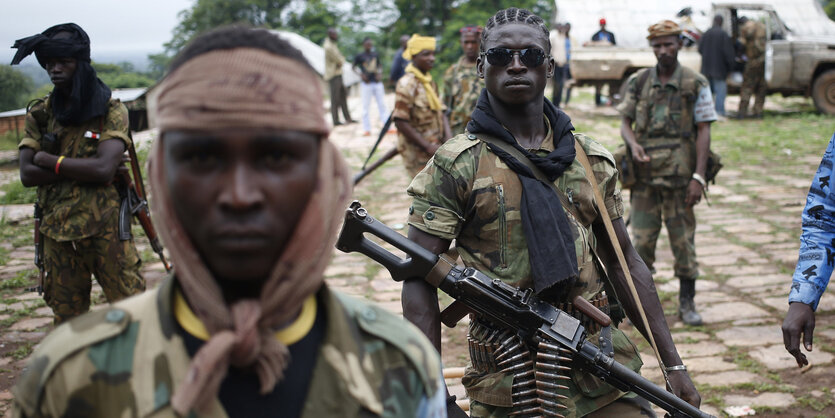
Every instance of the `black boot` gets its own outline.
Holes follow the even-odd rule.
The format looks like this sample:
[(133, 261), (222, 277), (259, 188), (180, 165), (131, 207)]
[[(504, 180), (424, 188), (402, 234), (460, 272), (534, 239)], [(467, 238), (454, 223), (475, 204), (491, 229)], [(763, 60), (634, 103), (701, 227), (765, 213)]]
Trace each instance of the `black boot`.
[(702, 325), (702, 318), (696, 310), (694, 301), (695, 291), (695, 280), (680, 279), (680, 291), (679, 300), (680, 304), (679, 311), (679, 316), (686, 325), (695, 326)]

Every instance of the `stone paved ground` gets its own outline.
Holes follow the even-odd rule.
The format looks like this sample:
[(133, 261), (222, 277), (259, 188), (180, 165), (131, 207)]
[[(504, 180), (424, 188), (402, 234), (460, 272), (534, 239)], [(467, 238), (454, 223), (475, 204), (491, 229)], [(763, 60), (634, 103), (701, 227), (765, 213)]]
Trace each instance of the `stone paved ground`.
[[(702, 269), (696, 301), (706, 323), (700, 327), (685, 327), (676, 317), (678, 284), (672, 274), (672, 258), (665, 234), (659, 240), (656, 282), (679, 351), (702, 394), (704, 411), (721, 416), (727, 406), (752, 406), (760, 416), (835, 416), (830, 388), (835, 382), (835, 294), (825, 295), (819, 309), (814, 351), (808, 355), (813, 367), (804, 371), (797, 369), (792, 358), (783, 349), (780, 328), (793, 265), (796, 260), (801, 211), (810, 180), (826, 142), (819, 138), (820, 152), (792, 160), (794, 165), (774, 171), (754, 161), (739, 167), (726, 167), (720, 174), (719, 183), (710, 187), (712, 207), (703, 204), (697, 207), (698, 222), (697, 247)], [(5, 292), (0, 317), (0, 414), (6, 413), (11, 397), (9, 391), (32, 348), (50, 329), (50, 311), (35, 293)], [(360, 255), (336, 253), (326, 273), (331, 287), (375, 302), (396, 313), (400, 313), (400, 287), (376, 264)], [(398, 156), (358, 185), (354, 193), (372, 215), (405, 234), (405, 222), (409, 201), (403, 191), (409, 181)], [(18, 287), (32, 276), (29, 207), (7, 207), (0, 211), (10, 225), (28, 228), (25, 235), (0, 234), (0, 290)], [(611, 108), (595, 108), (575, 98), (567, 110), (579, 131), (588, 133), (612, 149), (619, 143), (618, 120)], [(354, 169), (359, 169), (375, 138), (362, 136), (360, 124), (337, 127), (332, 136)], [(443, 330), (445, 367), (458, 367), (466, 365), (465, 325)], [(643, 354), (645, 376), (661, 384), (660, 371), (649, 346), (627, 326)], [(157, 283), (164, 273), (148, 251), (146, 241), (140, 239), (140, 251), (144, 253), (146, 276), (151, 284)], [(466, 398), (459, 379), (448, 380), (452, 393)], [(381, 152), (395, 146), (395, 135), (388, 134), (381, 145)], [(351, 99), (351, 109), (355, 118), (362, 116), (357, 99)], [(735, 108), (734, 96), (728, 99), (728, 108)], [(713, 143), (720, 152), (726, 151), (721, 143)], [(372, 118), (378, 127), (380, 123), (372, 109)], [(98, 288), (96, 301), (104, 302)], [(730, 121), (723, 124), (759, 123)], [(152, 139), (150, 132), (138, 138)], [(386, 96), (391, 109), (392, 95)], [(450, 300), (442, 296), (442, 304)]]

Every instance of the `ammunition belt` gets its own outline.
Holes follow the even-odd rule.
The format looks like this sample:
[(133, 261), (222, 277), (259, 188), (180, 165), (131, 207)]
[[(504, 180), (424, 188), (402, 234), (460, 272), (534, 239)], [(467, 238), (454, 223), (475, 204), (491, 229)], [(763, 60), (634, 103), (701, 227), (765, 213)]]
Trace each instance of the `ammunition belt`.
[[(495, 356), (501, 352), (500, 346), (504, 339), (508, 336), (501, 327), (493, 324), (484, 318), (471, 315), (470, 325), (468, 335), (468, 343), (470, 351), (470, 356), (473, 367), (480, 372), (492, 373), (503, 369), (495, 360)], [(572, 303), (561, 303), (555, 306), (561, 310), (578, 319), (589, 335), (596, 334), (600, 329), (600, 325), (575, 308)], [(588, 302), (608, 315), (610, 310), (607, 296), (604, 291), (599, 293)]]

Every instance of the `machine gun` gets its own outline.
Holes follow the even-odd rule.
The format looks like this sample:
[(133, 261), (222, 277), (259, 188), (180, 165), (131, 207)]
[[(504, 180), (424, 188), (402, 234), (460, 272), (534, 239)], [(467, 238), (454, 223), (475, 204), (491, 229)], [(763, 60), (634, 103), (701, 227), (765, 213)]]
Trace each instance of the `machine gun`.
[[(411, 279), (421, 279), (440, 289), (472, 311), (513, 334), (530, 346), (562, 355), (573, 363), (621, 391), (631, 391), (666, 410), (674, 417), (711, 417), (705, 413), (614, 360), (612, 356), (586, 340), (586, 330), (578, 319), (540, 299), (530, 289), (520, 290), (471, 268), (462, 269), (444, 257), (440, 257), (406, 238), (371, 216), (356, 200), (347, 210), (344, 224), (336, 245), (342, 252), (360, 252), (386, 267), (396, 282)], [(584, 312), (602, 326), (607, 326), (609, 317), (578, 296), (574, 302), (575, 308)], [(407, 254), (407, 258), (403, 259), (385, 249), (364, 235), (372, 234)], [(549, 354), (538, 353), (538, 359), (550, 360)]]

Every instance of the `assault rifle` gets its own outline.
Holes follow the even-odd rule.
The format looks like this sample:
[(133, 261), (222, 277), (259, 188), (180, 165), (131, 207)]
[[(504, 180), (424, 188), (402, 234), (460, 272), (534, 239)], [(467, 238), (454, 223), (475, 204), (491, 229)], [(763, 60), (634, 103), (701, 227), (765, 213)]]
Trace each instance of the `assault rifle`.
[(117, 177), (116, 186), (122, 200), (119, 215), (119, 235), (121, 240), (126, 240), (132, 237), (130, 229), (130, 215), (136, 216), (146, 235), (154, 252), (158, 255), (166, 271), (170, 272), (172, 267), (165, 258), (162, 245), (152, 223), (143, 185), (139, 161), (132, 141), (128, 149), (133, 180), (126, 170), (117, 170)]
[(393, 113), (391, 113), (385, 122), (379, 134), (377, 139), (370, 152), (363, 164), (358, 174), (354, 176), (353, 182), (355, 186), (365, 177), (389, 160), (398, 154), (396, 147), (390, 150), (368, 167), (369, 162), (376, 151), (387, 132), (393, 120)]
[(39, 296), (43, 294), (44, 277), (45, 273), (44, 256), (44, 244), (39, 229), (43, 216), (43, 212), (37, 200), (34, 204), (34, 243), (35, 247), (34, 262), (39, 271), (37, 286), (31, 288), (27, 288), (27, 291), (37, 291)]
[[(539, 299), (530, 289), (520, 290), (471, 268), (460, 269), (444, 257), (440, 257), (403, 236), (369, 215), (359, 202), (354, 201), (347, 210), (345, 220), (336, 247), (343, 252), (360, 252), (386, 267), (396, 282), (411, 279), (423, 279), (465, 305), (468, 309), (509, 330), (514, 330), (521, 339), (533, 347), (542, 344), (563, 348), (571, 353), (573, 363), (621, 391), (631, 391), (669, 412), (674, 417), (712, 417), (619, 363), (596, 346), (586, 341), (586, 331), (578, 319)], [(576, 308), (581, 310), (603, 326), (607, 326), (610, 318), (579, 297), (574, 302)], [(402, 251), (408, 256), (403, 259), (385, 249), (364, 235), (372, 234)]]

